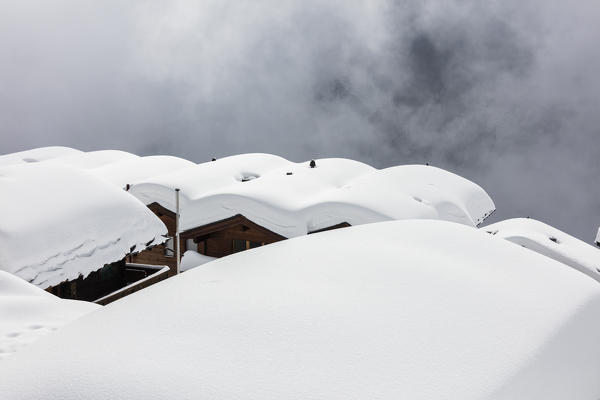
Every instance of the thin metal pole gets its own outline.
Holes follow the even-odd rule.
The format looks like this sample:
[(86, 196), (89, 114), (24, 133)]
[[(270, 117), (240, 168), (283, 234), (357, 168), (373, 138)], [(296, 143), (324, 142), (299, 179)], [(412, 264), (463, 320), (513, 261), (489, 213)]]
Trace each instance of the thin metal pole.
[(176, 203), (176, 211), (175, 228), (175, 232), (176, 238), (175, 236), (176, 254), (176, 273), (179, 274), (180, 272), (180, 237), (179, 233), (180, 217), (180, 189), (176, 187), (175, 191)]

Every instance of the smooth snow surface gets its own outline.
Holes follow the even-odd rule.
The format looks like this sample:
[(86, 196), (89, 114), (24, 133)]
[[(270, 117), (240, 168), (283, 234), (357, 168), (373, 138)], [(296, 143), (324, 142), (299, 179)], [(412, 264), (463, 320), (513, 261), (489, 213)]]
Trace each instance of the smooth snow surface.
[(415, 165), (400, 166), (379, 170), (362, 163), (346, 159), (316, 159), (316, 168), (310, 168), (309, 163), (294, 163), (277, 156), (266, 154), (244, 154), (229, 157), (153, 177), (134, 185), (129, 191), (147, 205), (156, 202), (171, 210), (175, 209), (174, 188), (181, 188), (181, 228), (185, 230), (241, 214), (262, 226), (285, 237), (294, 237), (344, 222), (354, 225), (389, 220), (416, 218), (449, 220), (472, 226), (477, 225), (495, 209), (494, 203), (481, 187), (459, 176), (435, 167)]
[(183, 254), (180, 265), (180, 271), (183, 272), (196, 267), (204, 264), (211, 261), (215, 260), (217, 258), (204, 255), (192, 250), (188, 250)]
[[(78, 318), (101, 307), (92, 303), (61, 299), (34, 286), (15, 276), (0, 270), (0, 361), (41, 337)], [(0, 395), (4, 400), (9, 398), (4, 395)]]
[(543, 222), (527, 218), (517, 218), (502, 221), (482, 228), (487, 232), (568, 265), (600, 282), (600, 250)]
[(600, 317), (600, 286), (586, 276), (551, 259), (467, 226), (440, 221), (408, 220), (365, 225), (300, 237), (218, 259), (115, 302), (39, 341), (0, 363), (0, 392), (4, 398), (61, 400), (253, 399), (391, 399), (600, 399)]
[(125, 187), (128, 184), (133, 184), (142, 179), (147, 179), (153, 176), (182, 169), (186, 167), (194, 166), (197, 164), (181, 158), (169, 156), (149, 156), (147, 157), (140, 157), (128, 158), (101, 166), (89, 171), (96, 175), (105, 179), (121, 187)]
[(117, 150), (99, 150), (101, 151), (83, 152), (77, 154), (53, 158), (46, 161), (47, 163), (58, 164), (83, 169), (90, 169), (99, 167), (121, 161), (134, 159), (140, 157), (134, 154)]
[(14, 274), (42, 288), (55, 285), (65, 280), (75, 279), (80, 275), (86, 276), (91, 272), (123, 258), (134, 245), (137, 251), (144, 249), (148, 241), (162, 242), (167, 231), (163, 223), (141, 203), (120, 188), (82, 170), (47, 162), (21, 164), (0, 168), (0, 259), (0, 269)]
[(73, 148), (58, 146), (52, 146), (50, 147), (43, 147), (20, 152), (12, 153), (0, 156), (0, 166), (4, 166), (8, 165), (38, 162), (60, 157), (72, 156), (84, 153)]

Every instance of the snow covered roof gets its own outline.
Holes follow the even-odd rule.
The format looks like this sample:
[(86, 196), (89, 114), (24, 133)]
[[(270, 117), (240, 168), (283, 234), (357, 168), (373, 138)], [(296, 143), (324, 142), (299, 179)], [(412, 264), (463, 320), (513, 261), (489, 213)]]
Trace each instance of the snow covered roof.
[(99, 150), (101, 151), (81, 152), (76, 154), (52, 158), (45, 162), (49, 163), (58, 164), (83, 169), (89, 169), (96, 168), (120, 161), (140, 158), (137, 155), (123, 151), (117, 150)]
[(600, 282), (600, 251), (592, 246), (551, 226), (537, 220), (528, 218), (518, 218), (501, 221), (484, 227), (487, 232), (517, 244), (570, 266)]
[(294, 237), (344, 222), (354, 225), (387, 220), (413, 218), (425, 218), (449, 220), (473, 226), (482, 222), (496, 207), (482, 187), (459, 176), (435, 167), (416, 165), (401, 166), (378, 170), (368, 165), (348, 159), (316, 159), (316, 168), (311, 168), (308, 163), (294, 163), (277, 156), (266, 154), (243, 154), (225, 158), (142, 180), (129, 191), (147, 205), (156, 202), (173, 211), (175, 207), (174, 188), (181, 189), (181, 227), (185, 230), (241, 214), (260, 225), (286, 237)]
[(31, 345), (0, 364), (0, 393), (11, 400), (42, 398), (52, 400), (124, 398), (129, 399), (285, 399), (289, 398), (358, 399), (592, 399), (600, 397), (600, 346), (596, 346), (600, 331), (600, 285), (558, 262), (469, 227), (441, 221), (408, 220), (365, 225), (300, 237), (221, 258), (124, 298)]
[(55, 158), (62, 157), (71, 156), (84, 153), (73, 148), (58, 146), (52, 146), (50, 147), (42, 147), (20, 152), (12, 153), (0, 156), (0, 166), (3, 166), (15, 164), (29, 163), (38, 162)]
[(90, 172), (119, 186), (124, 187), (128, 184), (133, 184), (140, 180), (149, 178), (153, 176), (182, 169), (188, 167), (197, 165), (190, 161), (181, 158), (170, 156), (148, 156), (146, 157), (140, 157), (128, 158), (101, 166), (90, 170)]
[(0, 361), (41, 337), (74, 320), (100, 307), (93, 303), (61, 299), (11, 274), (0, 270)]
[(0, 168), (0, 259), (0, 269), (14, 274), (42, 288), (55, 285), (65, 280), (75, 279), (80, 275), (86, 276), (106, 264), (120, 260), (135, 246), (140, 251), (148, 241), (162, 242), (162, 235), (168, 233), (164, 224), (141, 203), (121, 189), (82, 170), (48, 162), (16, 165)]

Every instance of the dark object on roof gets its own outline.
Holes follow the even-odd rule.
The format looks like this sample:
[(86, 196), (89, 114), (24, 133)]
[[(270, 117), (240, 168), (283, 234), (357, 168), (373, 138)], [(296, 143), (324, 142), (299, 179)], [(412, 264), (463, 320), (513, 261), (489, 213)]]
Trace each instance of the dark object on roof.
[(311, 160), (309, 166), (310, 164), (310, 168), (314, 168), (316, 167), (316, 163), (315, 160)]
[(286, 175), (291, 175), (294, 173), (290, 172), (287, 172)]
[(216, 161), (216, 158), (213, 157), (211, 160), (212, 161)]

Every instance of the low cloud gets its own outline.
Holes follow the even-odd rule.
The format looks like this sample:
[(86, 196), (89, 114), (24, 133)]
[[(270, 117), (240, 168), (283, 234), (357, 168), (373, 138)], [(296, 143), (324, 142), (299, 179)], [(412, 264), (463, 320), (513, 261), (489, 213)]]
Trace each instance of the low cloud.
[(499, 206), (495, 219), (531, 215), (589, 241), (600, 223), (600, 77), (600, 55), (595, 48), (600, 41), (600, 8), (592, 0), (584, 0), (575, 7), (553, 0), (487, 2), (450, 0), (392, 1), (291, 0), (243, 2), (230, 0), (101, 2), (56, 0), (48, 4), (27, 0), (0, 4), (0, 133), (2, 153), (58, 143), (83, 149), (117, 148), (141, 154), (171, 153), (199, 162), (214, 156), (256, 151), (276, 153), (294, 160), (336, 156), (355, 158), (379, 167), (408, 163), (429, 163), (454, 171), (483, 185)]

